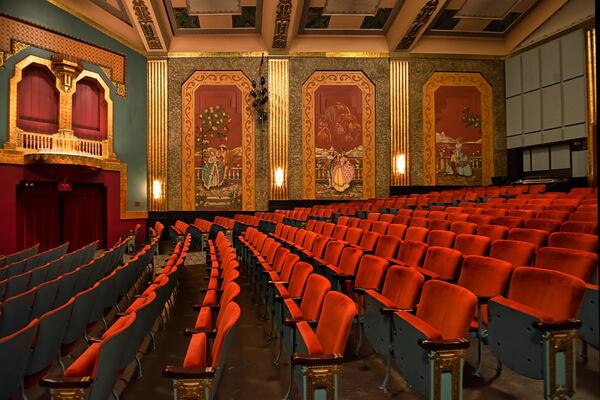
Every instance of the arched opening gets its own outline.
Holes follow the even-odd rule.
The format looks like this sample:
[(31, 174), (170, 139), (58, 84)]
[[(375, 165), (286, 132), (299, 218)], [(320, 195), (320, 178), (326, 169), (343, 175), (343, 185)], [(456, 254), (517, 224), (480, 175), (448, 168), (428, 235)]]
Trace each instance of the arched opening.
[(59, 108), (59, 92), (55, 85), (55, 76), (44, 66), (35, 63), (28, 66), (23, 70), (22, 79), (18, 84), (17, 91), (17, 127), (27, 132), (42, 133), (56, 133), (58, 130)]
[(105, 99), (104, 88), (94, 79), (87, 77), (77, 82), (76, 89), (73, 98), (72, 124), (75, 135), (80, 138), (99, 141), (107, 139), (107, 103)]

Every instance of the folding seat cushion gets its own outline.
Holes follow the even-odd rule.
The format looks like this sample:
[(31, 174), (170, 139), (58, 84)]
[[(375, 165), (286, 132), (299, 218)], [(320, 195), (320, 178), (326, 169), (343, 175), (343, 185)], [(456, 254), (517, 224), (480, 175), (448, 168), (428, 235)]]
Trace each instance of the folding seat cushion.
[(412, 216), (414, 218), (428, 218), (429, 213), (430, 212), (426, 210), (422, 210), (418, 209), (413, 211)]
[(569, 221), (581, 221), (583, 222), (596, 221), (598, 220), (598, 216), (597, 212), (591, 211), (579, 211), (572, 213), (569, 217)]
[(515, 266), (527, 266), (531, 265), (536, 248), (534, 244), (528, 242), (515, 240), (504, 240), (500, 239), (493, 242), (490, 252), (490, 257), (506, 261)]
[(358, 228), (359, 228), (366, 232), (370, 230), (373, 223), (373, 221), (369, 220), (361, 220), (358, 226)]
[(371, 231), (374, 232), (384, 235), (386, 234), (389, 226), (389, 222), (379, 221), (374, 221), (371, 227)]
[(516, 209), (517, 210), (513, 210), (509, 211), (508, 216), (517, 217), (525, 219), (535, 218), (536, 217), (536, 213), (534, 210), (530, 210)]
[(476, 223), (479, 226), (483, 225), (492, 224), (493, 222), (494, 217), (489, 215), (479, 215), (475, 214), (470, 216), (468, 222)]
[(410, 225), (411, 217), (412, 216), (406, 215), (396, 215), (393, 220), (393, 224), (399, 224), (406, 225), (406, 226)]
[[(442, 393), (452, 390), (458, 391), (457, 398), (462, 397), (462, 361), (454, 363), (454, 367), (444, 371), (451, 376), (446, 380), (434, 379), (436, 370), (440, 368), (437, 353), (439, 349), (434, 343), (443, 342), (445, 352), (454, 352), (454, 356), (464, 359), (465, 355), (463, 350), (468, 347), (467, 336), (472, 317), (475, 311), (477, 299), (470, 291), (462, 287), (437, 280), (430, 280), (424, 284), (416, 315), (411, 314), (405, 311), (399, 311), (393, 314), (393, 321), (396, 328), (392, 337), (393, 354), (400, 371), (405, 379), (415, 390), (423, 395), (433, 398), (442, 398)], [(458, 380), (458, 386), (451, 384), (452, 380)], [(452, 318), (447, 317), (452, 314)]]
[(583, 250), (591, 252), (598, 252), (598, 237), (594, 235), (582, 233), (568, 232), (555, 232), (549, 235), (548, 246), (555, 247), (569, 248), (574, 249)]
[[(573, 321), (582, 302), (585, 289), (585, 283), (577, 278), (560, 272), (535, 268), (524, 267), (515, 269), (512, 275), (508, 297), (496, 296), (488, 302), (489, 313), (488, 336), (488, 343), (497, 360), (517, 373), (533, 379), (544, 379), (544, 398), (559, 398), (564, 390), (575, 396), (574, 341), (579, 322)], [(561, 345), (555, 345), (557, 340), (562, 341)], [(536, 394), (531, 396), (542, 397), (542, 393)], [(564, 382), (560, 386), (555, 382)]]
[(560, 221), (552, 219), (538, 218), (533, 218), (525, 221), (525, 228), (530, 229), (534, 229), (543, 230), (550, 233), (560, 230), (561, 225)]
[(369, 231), (365, 231), (362, 236), (361, 240), (358, 246), (359, 247), (367, 251), (374, 251), (380, 236), (382, 236), (378, 233)]
[(443, 211), (430, 211), (429, 214), (429, 219), (432, 220), (444, 220), (447, 218), (448, 214), (447, 212)]
[(323, 387), (315, 382), (313, 369), (326, 370), (333, 374), (333, 378), (326, 389), (328, 393), (332, 393), (333, 399), (337, 397), (340, 368), (332, 369), (332, 365), (339, 364), (342, 359), (356, 310), (356, 306), (350, 298), (338, 292), (330, 291), (325, 297), (318, 325), (315, 332), (305, 320), (296, 324), (297, 335), (292, 336), (298, 338), (298, 344), (294, 343), (291, 353), (294, 354), (292, 360), (292, 375), (299, 386), (301, 398), (314, 398), (323, 392)]
[(523, 228), (514, 228), (509, 231), (508, 239), (532, 243), (536, 249), (542, 247), (546, 244), (548, 237), (548, 232), (543, 230)]
[(451, 214), (459, 214), (463, 213), (463, 207), (449, 206), (451, 207), (446, 207), (445, 211), (448, 213), (448, 217)]
[(323, 228), (321, 234), (328, 237), (331, 237), (336, 226), (335, 224), (328, 222), (323, 225)]
[(313, 219), (309, 219), (306, 224), (305, 229), (309, 231), (313, 231), (314, 233), (314, 228), (317, 221), (318, 220)]
[(234, 282), (230, 282), (225, 287), (219, 299), (218, 300), (216, 291), (208, 291), (205, 296), (202, 306), (200, 308), (195, 322), (194, 329), (213, 330), (219, 323), (220, 319), (223, 315), (219, 310), (224, 310), (229, 302), (235, 301), (235, 299), (240, 295), (240, 288), (238, 284)]
[(398, 237), (399, 239), (403, 239), (406, 231), (407, 230), (407, 226), (402, 224), (390, 224), (388, 228), (388, 235)]
[(455, 237), (456, 233), (450, 231), (444, 230), (430, 230), (427, 241), (427, 246), (437, 246), (451, 248), (454, 242)]
[(486, 224), (484, 225), (480, 225), (477, 229), (477, 235), (484, 236), (488, 237), (492, 241), (500, 239), (505, 239), (508, 237), (509, 229), (508, 227), (496, 225), (490, 225)]
[(0, 378), (0, 393), (3, 399), (10, 399), (19, 392), (31, 352), (31, 348), (34, 343), (39, 321), (34, 319), (24, 327), (9, 335), (1, 335), (0, 340)]
[(348, 229), (346, 226), (337, 224), (339, 225), (336, 225), (332, 234), (332, 239), (337, 240), (344, 240)]
[(565, 211), (549, 211), (546, 210), (538, 212), (537, 217), (538, 218), (549, 219), (556, 220), (562, 222), (567, 221), (569, 218), (569, 213)]
[(548, 211), (564, 211), (570, 213), (576, 212), (575, 211), (577, 207), (575, 206), (577, 205), (560, 204), (553, 204), (545, 208)]
[(491, 241), (489, 237), (478, 235), (460, 234), (455, 237), (454, 249), (458, 250), (462, 252), (463, 256), (470, 255), (478, 255), (483, 256), (487, 254)]
[(402, 240), (394, 236), (388, 235), (381, 235), (379, 239), (376, 247), (374, 253), (375, 255), (386, 258), (389, 257), (395, 257)]
[(313, 232), (318, 234), (322, 234), (321, 233), (323, 230), (325, 223), (324, 221), (317, 221), (314, 226)]
[(360, 224), (362, 220), (360, 218), (352, 217), (348, 219), (350, 220), (349, 221), (348, 226), (352, 228), (359, 228), (359, 224)]
[(576, 277), (590, 283), (597, 269), (598, 259), (598, 255), (594, 253), (581, 250), (568, 249), (555, 247), (544, 247), (537, 250), (536, 255), (535, 266), (537, 267), (559, 271)]
[(314, 241), (311, 249), (309, 250), (306, 249), (301, 252), (302, 257), (308, 262), (314, 257), (322, 257), (324, 253), (326, 245), (331, 241), (329, 236), (319, 235)]
[(428, 245), (422, 242), (409, 240), (404, 240), (401, 245), (396, 258), (388, 260), (391, 262), (400, 265), (407, 266), (416, 267), (421, 265), (423, 259), (427, 251)]
[(466, 213), (449, 213), (447, 219), (449, 221), (452, 223), (453, 222), (461, 221), (463, 222), (467, 222), (470, 215)]
[(585, 233), (597, 235), (598, 230), (597, 227), (597, 222), (571, 221), (566, 221), (560, 225), (560, 232), (572, 232)]
[(445, 207), (440, 205), (430, 205), (428, 208), (428, 210), (431, 214), (432, 210), (434, 212), (438, 212), (442, 211), (442, 213), (445, 209)]
[(430, 220), (428, 218), (416, 217), (412, 217), (409, 225), (411, 227), (420, 227), (427, 228), (429, 225)]
[(360, 261), (364, 253), (362, 249), (355, 247), (346, 247), (342, 249), (338, 264), (332, 264), (326, 263), (322, 264), (321, 273), (323, 275), (329, 279), (331, 283), (331, 287), (337, 290), (348, 289), (350, 286), (344, 286), (343, 281), (354, 276), (358, 267)]
[(450, 227), (450, 231), (455, 233), (458, 234), (464, 233), (469, 234), (475, 234), (478, 228), (477, 224), (471, 222), (459, 221), (455, 221), (451, 223)]
[(501, 217), (496, 217), (494, 220), (494, 224), (497, 225), (505, 226), (509, 228), (522, 228), (524, 225), (524, 219), (519, 217), (503, 216)]
[(342, 252), (345, 246), (344, 242), (340, 241), (330, 241), (325, 244), (324, 251), (319, 255), (315, 254), (310, 258), (309, 262), (315, 267), (317, 272), (322, 273), (322, 266), (328, 264), (332, 265), (337, 266)]
[(45, 386), (51, 385), (54, 388), (68, 388), (70, 383), (75, 381), (75, 378), (80, 378), (79, 385), (83, 388), (91, 386), (89, 398), (94, 400), (105, 399), (110, 395), (117, 380), (120, 370), (121, 360), (119, 356), (125, 349), (128, 343), (132, 332), (131, 328), (137, 315), (134, 312), (120, 318), (121, 322), (116, 322), (118, 329), (114, 329), (108, 334), (103, 337), (100, 342), (94, 343), (83, 352), (65, 371), (64, 376), (66, 378), (60, 386), (61, 378), (51, 380), (43, 379), (40, 385)]
[(506, 209), (492, 208), (488, 208), (490, 209), (484, 209), (481, 214), (481, 215), (486, 216), (492, 216), (494, 219), (498, 217), (506, 216), (508, 212), (507, 211)]
[(313, 267), (306, 262), (298, 261), (294, 267), (288, 282), (284, 281), (276, 282), (278, 281), (273, 282), (273, 304), (274, 304), (275, 299), (297, 298), (301, 298), (308, 278), (313, 271)]
[(447, 231), (450, 229), (451, 223), (450, 221), (446, 220), (441, 220), (437, 219), (439, 220), (430, 220), (429, 222), (428, 229), (431, 230), (443, 230)]
[(337, 222), (338, 225), (342, 225), (344, 226), (348, 225), (349, 221), (349, 217), (347, 216), (341, 215), (343, 216), (339, 216), (336, 222)]
[(462, 261), (462, 254), (457, 250), (445, 247), (436, 246), (428, 247), (422, 267), (418, 269), (427, 279), (437, 279), (449, 281), (455, 280)]
[(409, 227), (406, 231), (405, 235), (404, 240), (408, 240), (415, 241), (425, 242), (427, 238), (429, 231), (427, 228), (421, 227)]

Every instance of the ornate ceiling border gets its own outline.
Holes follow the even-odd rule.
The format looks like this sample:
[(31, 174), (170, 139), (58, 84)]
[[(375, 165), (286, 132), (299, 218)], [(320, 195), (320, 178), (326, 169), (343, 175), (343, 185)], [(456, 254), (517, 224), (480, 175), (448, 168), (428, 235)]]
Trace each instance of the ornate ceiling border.
[(149, 50), (163, 50), (164, 47), (158, 33), (152, 13), (144, 1), (145, 0), (133, 0), (132, 5), (139, 27), (144, 37), (147, 46)]
[(279, 0), (277, 5), (275, 27), (272, 46), (274, 48), (278, 48), (282, 49), (287, 47), (287, 40), (290, 21), (292, 9), (292, 0)]
[(303, 190), (305, 199), (316, 199), (315, 154), (315, 95), (318, 88), (327, 85), (356, 85), (362, 93), (362, 110), (363, 118), (362, 122), (363, 168), (363, 199), (375, 198), (375, 86), (367, 76), (361, 71), (315, 71), (302, 86), (302, 122)]
[(421, 9), (413, 21), (408, 30), (400, 42), (397, 47), (398, 50), (408, 50), (416, 39), (418, 33), (425, 24), (427, 24), (438, 5), (439, 0), (429, 0)]
[(195, 92), (201, 85), (234, 85), (241, 91), (243, 105), (242, 122), (242, 210), (255, 210), (255, 120), (251, 105), (252, 101), (250, 94), (252, 89), (250, 81), (242, 71), (196, 71), (182, 84), (182, 152), (181, 156), (182, 162), (182, 210), (195, 210), (195, 175), (194, 166), (195, 144), (195, 120), (196, 116), (195, 105)]
[(0, 66), (3, 66), (6, 59), (27, 47), (32, 46), (49, 51), (62, 54), (100, 66), (105, 71), (115, 87), (117, 95), (126, 97), (126, 56), (85, 42), (55, 31), (31, 23), (25, 22), (0, 14), (0, 51), (3, 57)]

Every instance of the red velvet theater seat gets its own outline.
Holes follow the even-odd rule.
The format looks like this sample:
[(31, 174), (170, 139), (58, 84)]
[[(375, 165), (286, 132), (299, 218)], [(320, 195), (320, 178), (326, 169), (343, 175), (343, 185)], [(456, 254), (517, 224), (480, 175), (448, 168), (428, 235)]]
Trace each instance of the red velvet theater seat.
[(582, 233), (568, 232), (555, 232), (550, 235), (548, 242), (548, 246), (575, 249), (598, 253), (598, 237), (594, 235)]
[(492, 246), (490, 252), (490, 257), (497, 259), (506, 261), (515, 266), (530, 266), (535, 253), (536, 248), (532, 243), (514, 240), (497, 240), (492, 243)]
[(478, 255), (483, 256), (487, 254), (491, 241), (488, 237), (478, 235), (460, 234), (455, 237), (454, 249), (461, 251), (465, 255)]
[(568, 249), (555, 247), (545, 247), (538, 250), (536, 254), (535, 266), (537, 267), (559, 271), (576, 277), (590, 283), (597, 269), (598, 259), (598, 255), (594, 253), (581, 250)]

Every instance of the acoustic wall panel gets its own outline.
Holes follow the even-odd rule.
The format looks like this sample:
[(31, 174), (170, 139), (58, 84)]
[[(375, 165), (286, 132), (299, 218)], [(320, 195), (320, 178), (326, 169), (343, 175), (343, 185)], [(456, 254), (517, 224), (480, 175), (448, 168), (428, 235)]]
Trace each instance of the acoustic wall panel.
[(533, 132), (535, 133), (531, 133), (523, 135), (523, 146), (531, 146), (535, 145), (542, 144), (542, 139), (541, 132)]
[(544, 171), (548, 170), (550, 166), (549, 149), (546, 147), (538, 148), (531, 148), (531, 166), (532, 164), (531, 171)]
[(540, 46), (541, 81), (541, 86), (547, 86), (561, 82), (560, 59), (560, 48), (559, 43), (561, 42), (557, 39)]
[(561, 87), (560, 83), (555, 85), (549, 86), (542, 89), (542, 127), (544, 130), (559, 127), (562, 125), (562, 106)]
[(576, 124), (578, 125), (574, 125), (568, 126), (563, 128), (563, 139), (566, 140), (578, 139), (587, 137), (587, 133), (586, 124)]
[(519, 95), (506, 99), (506, 132), (507, 136), (510, 136), (520, 134), (523, 132), (522, 109), (522, 96)]
[(569, 125), (586, 122), (586, 95), (587, 97), (585, 78), (582, 76), (563, 82), (563, 103), (564, 125)]
[(544, 130), (542, 133), (542, 142), (544, 143), (548, 143), (559, 142), (563, 140), (563, 132), (562, 128), (556, 128), (558, 129)]
[(526, 172), (530, 172), (531, 170), (531, 153), (529, 149), (525, 149), (524, 151), (523, 149), (523, 171)]
[(522, 81), (523, 91), (526, 92), (540, 88), (540, 67), (539, 48), (535, 48), (522, 54)]
[(588, 150), (583, 150), (581, 151), (573, 151), (571, 159), (572, 159), (572, 177), (583, 177), (587, 176), (588, 170)]
[(523, 147), (523, 135), (517, 135), (515, 136), (511, 136), (507, 137), (507, 149), (518, 148)]
[(506, 96), (509, 97), (522, 93), (521, 76), (521, 56), (516, 56), (506, 60), (505, 65), (505, 72)]
[(584, 74), (584, 60), (585, 50), (582, 30), (577, 30), (560, 38), (562, 79), (564, 81)]
[(540, 91), (534, 91), (523, 94), (523, 132), (526, 133), (540, 131), (541, 129), (541, 106)]
[(562, 144), (550, 147), (550, 158), (551, 162), (550, 167), (552, 170), (559, 169), (566, 169), (570, 168), (571, 163), (570, 156), (571, 158), (570, 144)]

